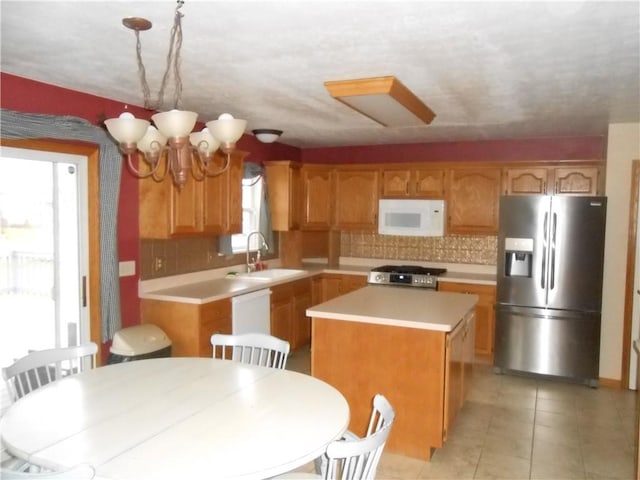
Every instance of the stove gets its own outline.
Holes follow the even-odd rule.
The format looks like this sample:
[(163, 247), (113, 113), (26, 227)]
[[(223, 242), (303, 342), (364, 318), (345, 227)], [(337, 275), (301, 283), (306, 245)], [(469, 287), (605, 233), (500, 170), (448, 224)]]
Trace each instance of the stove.
[(437, 276), (447, 272), (447, 270), (442, 268), (432, 268), (410, 265), (387, 265), (371, 269), (368, 276), (368, 283), (373, 284), (405, 286), (417, 287), (435, 289), (437, 288)]

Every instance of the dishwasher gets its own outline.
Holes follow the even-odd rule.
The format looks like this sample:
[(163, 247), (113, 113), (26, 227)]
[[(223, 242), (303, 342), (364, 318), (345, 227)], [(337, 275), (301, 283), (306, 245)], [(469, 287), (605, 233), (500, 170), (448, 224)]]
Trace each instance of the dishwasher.
[(232, 334), (255, 333), (261, 333), (270, 334), (270, 301), (271, 289), (263, 289), (253, 292), (232, 297)]

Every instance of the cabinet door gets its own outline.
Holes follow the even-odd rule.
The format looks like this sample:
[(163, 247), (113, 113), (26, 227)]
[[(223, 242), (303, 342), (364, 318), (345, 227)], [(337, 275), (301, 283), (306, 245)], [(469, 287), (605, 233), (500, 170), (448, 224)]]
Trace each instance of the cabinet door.
[(413, 186), (414, 184), (414, 197), (419, 198), (444, 198), (445, 192), (445, 171), (442, 169), (419, 169), (414, 172)]
[(409, 187), (411, 178), (411, 172), (407, 169), (402, 170), (384, 170), (382, 173), (382, 183), (381, 198), (409, 198), (411, 194)]
[(377, 230), (378, 193), (379, 185), (379, 171), (369, 169), (337, 169), (335, 175), (335, 218), (334, 225), (337, 229), (346, 230)]
[(322, 276), (317, 276), (312, 279), (312, 305), (316, 305), (325, 301), (323, 297), (323, 281)]
[(521, 195), (542, 194), (547, 194), (548, 176), (549, 169), (543, 167), (541, 168), (509, 168), (505, 170), (505, 195)]
[[(231, 233), (241, 233), (242, 229), (242, 162), (247, 152), (236, 151), (231, 154), (229, 168), (221, 174), (197, 182), (191, 175), (181, 190), (174, 186), (169, 174), (160, 184), (149, 178), (141, 181), (139, 196), (139, 222), (140, 238), (161, 238), (207, 236)], [(214, 162), (218, 167), (223, 165), (223, 155), (219, 153), (214, 158)]]
[(459, 410), (464, 400), (464, 375), (465, 371), (464, 362), (465, 352), (464, 335), (466, 323), (462, 322), (453, 331), (447, 335), (445, 359), (445, 394), (444, 417), (444, 429), (443, 436), (445, 441)]
[(324, 302), (366, 286), (367, 284), (367, 277), (363, 275), (341, 274), (323, 274), (321, 279), (322, 285), (322, 296), (320, 302)]
[(198, 356), (203, 357), (212, 357), (212, 348), (210, 338), (215, 333), (232, 334), (232, 310), (230, 298), (204, 304), (200, 307), (200, 320), (199, 343)]
[(200, 312), (199, 305), (146, 299), (141, 299), (141, 323), (147, 323), (155, 325), (163, 330), (172, 343), (172, 356), (179, 357), (183, 356), (190, 357), (199, 356), (200, 341), (199, 336)]
[(292, 306), (292, 290), (289, 284), (284, 284), (271, 287), (271, 317), (270, 321), (271, 335), (292, 343), (292, 319), (293, 315)]
[(448, 213), (447, 232), (458, 234), (497, 234), (498, 226), (498, 208), (500, 193), (501, 170), (497, 168), (466, 168), (451, 170), (449, 173), (447, 209)]
[(443, 169), (418, 169), (388, 170), (384, 169), (382, 173), (382, 181), (381, 198), (444, 198), (445, 187), (444, 183), (445, 173)]
[(332, 210), (333, 206), (332, 195), (332, 169), (322, 166), (303, 166), (301, 170), (302, 196), (303, 200), (302, 223), (302, 228), (308, 230), (329, 230), (331, 225)]
[[(202, 231), (214, 235), (220, 235), (228, 232), (228, 216), (230, 197), (229, 169), (223, 173), (219, 175), (205, 178), (203, 182), (202, 209)], [(216, 157), (214, 160), (219, 168), (224, 164)]]
[(226, 234), (233, 234), (242, 233), (242, 189), (243, 167), (243, 160), (249, 152), (243, 152), (237, 151), (232, 153), (229, 168), (226, 173), (228, 185), (227, 184), (228, 200), (226, 213), (227, 215)]
[(341, 286), (342, 280), (340, 275), (330, 275), (324, 274), (322, 280), (322, 301), (324, 302), (337, 297), (341, 295)]
[(475, 353), (483, 355), (492, 355), (494, 348), (495, 322), (495, 313), (496, 287), (492, 285), (470, 284), (451, 282), (438, 282), (438, 290), (445, 292), (466, 293), (478, 295), (479, 299), (475, 309), (475, 332), (473, 344)]
[(598, 195), (599, 179), (599, 168), (595, 167), (558, 167), (554, 169), (555, 184), (555, 194), (566, 195), (576, 195), (593, 196)]
[[(181, 190), (171, 184), (170, 192), (170, 231), (171, 235), (181, 235), (198, 233), (202, 231), (202, 209), (203, 183), (196, 181), (192, 178), (189, 178)], [(165, 182), (171, 180), (165, 179)]]
[(293, 327), (293, 335), (291, 349), (295, 350), (309, 344), (311, 340), (311, 319), (306, 316), (306, 310), (312, 305), (311, 281), (307, 279), (293, 283), (294, 306)]
[(272, 225), (274, 231), (286, 231), (298, 229), (300, 225), (301, 212), (300, 183), (300, 168), (299, 164), (288, 161), (274, 161), (265, 163), (269, 193), (269, 199), (271, 214)]
[(363, 275), (354, 275), (346, 274), (342, 275), (340, 293), (343, 295), (361, 288), (367, 286), (367, 277)]

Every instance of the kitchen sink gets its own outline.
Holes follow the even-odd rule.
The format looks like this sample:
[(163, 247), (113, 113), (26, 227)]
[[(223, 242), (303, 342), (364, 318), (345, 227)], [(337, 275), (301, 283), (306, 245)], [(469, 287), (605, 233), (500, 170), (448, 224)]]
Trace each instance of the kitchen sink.
[(240, 274), (235, 277), (244, 280), (269, 281), (273, 281), (301, 275), (306, 273), (305, 270), (278, 268), (269, 269)]

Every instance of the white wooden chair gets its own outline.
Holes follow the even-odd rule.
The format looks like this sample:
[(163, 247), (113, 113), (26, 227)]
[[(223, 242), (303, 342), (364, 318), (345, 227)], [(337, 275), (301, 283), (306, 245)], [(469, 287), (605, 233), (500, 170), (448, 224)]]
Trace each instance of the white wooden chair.
[(15, 401), (30, 392), (60, 378), (95, 367), (95, 358), (98, 348), (96, 344), (91, 342), (84, 345), (35, 351), (17, 360), (11, 365), (2, 369), (2, 376), (7, 385), (12, 401)]
[(365, 438), (361, 438), (349, 431), (345, 432), (344, 437), (329, 444), (324, 455), (315, 461), (316, 473), (294, 472), (275, 477), (280, 480), (309, 479), (340, 480), (367, 480), (376, 478), (376, 473), (378, 464), (395, 418), (395, 411), (386, 398), (378, 393), (373, 399), (373, 409)]
[(58, 471), (34, 472), (10, 470), (3, 468), (0, 472), (0, 478), (4, 480), (87, 480), (94, 479), (95, 473), (94, 468), (86, 464), (81, 464), (64, 471)]
[(290, 344), (286, 341), (270, 335), (258, 333), (248, 333), (235, 335), (219, 334), (212, 335), (211, 342), (213, 349), (213, 358), (229, 359), (245, 363), (275, 368), (284, 369), (290, 349)]

